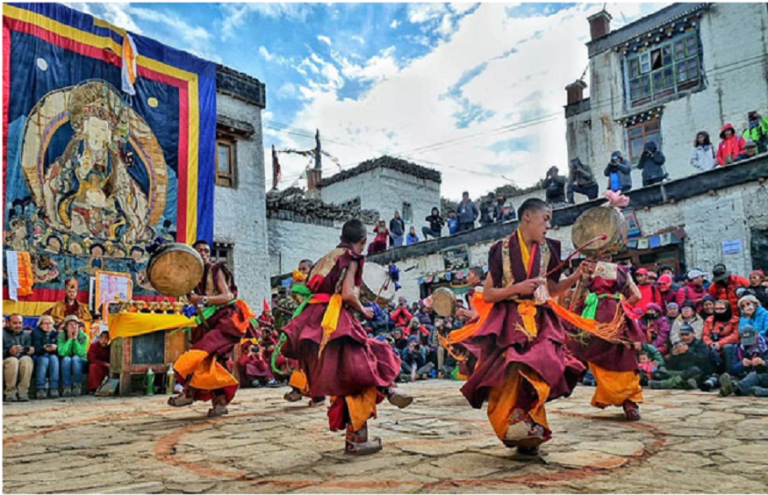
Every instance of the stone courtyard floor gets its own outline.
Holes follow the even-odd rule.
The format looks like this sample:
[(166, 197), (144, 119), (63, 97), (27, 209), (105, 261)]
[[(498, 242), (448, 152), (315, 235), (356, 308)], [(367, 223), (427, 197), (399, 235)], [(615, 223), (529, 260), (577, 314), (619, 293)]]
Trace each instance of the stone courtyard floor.
[(601, 411), (588, 406), (593, 389), (579, 386), (571, 398), (548, 404), (549, 418), (555, 438), (543, 446), (543, 460), (523, 462), (498, 442), (482, 410), (472, 410), (458, 391), (460, 383), (434, 380), (403, 386), (417, 398), (412, 406), (402, 411), (384, 402), (372, 430), (384, 440), (384, 452), (356, 459), (343, 455), (343, 434), (328, 432), (324, 408), (309, 409), (305, 402), (289, 404), (281, 399), (286, 389), (241, 389), (227, 416), (211, 420), (205, 418), (206, 404), (176, 410), (166, 405), (166, 396), (119, 398), (83, 398), (3, 405), (3, 492), (10, 493), (91, 492), (108, 493), (259, 493), (354, 493), (377, 492), (407, 493), (690, 492), (723, 493), (768, 493), (768, 400), (752, 398), (720, 398), (712, 394), (678, 391), (646, 391), (642, 422), (626, 423), (619, 408)]

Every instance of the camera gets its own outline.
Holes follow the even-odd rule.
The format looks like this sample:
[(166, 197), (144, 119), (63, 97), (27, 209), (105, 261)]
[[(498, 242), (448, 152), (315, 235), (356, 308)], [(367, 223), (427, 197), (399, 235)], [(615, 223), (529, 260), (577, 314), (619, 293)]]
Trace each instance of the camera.
[(713, 342), (717, 342), (720, 340), (720, 336), (719, 333), (712, 333), (711, 335), (710, 333), (710, 338)]

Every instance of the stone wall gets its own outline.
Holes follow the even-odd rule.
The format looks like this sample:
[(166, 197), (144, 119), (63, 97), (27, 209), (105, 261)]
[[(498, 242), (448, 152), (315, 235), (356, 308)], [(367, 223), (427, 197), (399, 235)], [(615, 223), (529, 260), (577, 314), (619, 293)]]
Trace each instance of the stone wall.
[(412, 221), (406, 221), (406, 232), (411, 225), (415, 226), (418, 234), (421, 239), (421, 227), (426, 225), (425, 219), (430, 213), (432, 207), (440, 207), (440, 186), (438, 182), (418, 177), (385, 167), (379, 167), (322, 187), (321, 196), (323, 201), (340, 205), (359, 196), (361, 203), (361, 208), (366, 209), (377, 210), (381, 217), (389, 221), (392, 217), (395, 210), (399, 210), (402, 215), (403, 202), (408, 200), (411, 204), (413, 215)]
[(269, 295), (269, 258), (267, 254), (267, 234), (264, 161), (261, 118), (261, 108), (224, 94), (217, 94), (217, 105), (218, 113), (229, 118), (250, 123), (257, 131), (249, 138), (236, 140), (236, 188), (230, 188), (217, 186), (215, 192), (214, 242), (234, 243), (233, 254), (234, 270), (238, 284), (239, 296), (255, 308), (260, 307), (261, 300)]
[[(751, 229), (767, 230), (768, 226), (768, 185), (765, 181), (768, 176), (768, 157), (759, 157), (745, 163), (700, 174), (695, 180), (684, 179), (631, 192), (629, 195), (644, 235), (654, 234), (664, 229), (675, 228), (684, 229), (686, 236), (683, 241), (685, 269), (696, 267), (710, 273), (715, 264), (723, 262), (735, 273), (745, 275), (752, 271), (752, 258), (766, 258), (768, 253), (751, 253)], [(419, 297), (418, 278), (445, 271), (440, 251), (451, 246), (468, 244), (471, 265), (485, 265), (491, 244), (511, 233), (517, 226), (517, 222), (510, 222), (396, 249), (370, 257), (369, 261), (385, 265), (393, 261), (401, 270), (401, 294), (411, 300)], [(561, 241), (564, 256), (572, 250), (571, 227), (576, 218), (593, 204), (583, 204), (554, 211), (552, 228), (547, 237)], [(723, 254), (723, 241), (741, 240), (741, 253)], [(677, 202), (664, 199), (673, 196), (680, 198)], [(405, 272), (406, 268), (416, 265), (415, 269)]]
[[(690, 164), (690, 153), (696, 133), (701, 130), (708, 131), (714, 144), (718, 144), (720, 128), (726, 123), (732, 123), (740, 134), (747, 125), (747, 112), (757, 110), (765, 115), (768, 111), (768, 10), (765, 3), (744, 4), (716, 3), (703, 13), (700, 23), (700, 34), (704, 80), (702, 89), (668, 101), (650, 103), (642, 107), (625, 108), (625, 100), (623, 58), (620, 52), (610, 50), (599, 53), (590, 60), (590, 111), (568, 118), (568, 144), (570, 157), (585, 153), (586, 148), (591, 148), (589, 162), (582, 157), (582, 161), (591, 165), (596, 175), (601, 176), (613, 150), (628, 151), (625, 129), (617, 120), (662, 105), (661, 126), (661, 148), (667, 158), (666, 167), (672, 179), (681, 178), (698, 172)], [(582, 125), (576, 125), (576, 121), (585, 119), (586, 113), (591, 121), (591, 133), (584, 135)], [(633, 185), (638, 188), (642, 185), (641, 172), (636, 170), (633, 174)], [(584, 139), (590, 141), (589, 147), (583, 144)]]

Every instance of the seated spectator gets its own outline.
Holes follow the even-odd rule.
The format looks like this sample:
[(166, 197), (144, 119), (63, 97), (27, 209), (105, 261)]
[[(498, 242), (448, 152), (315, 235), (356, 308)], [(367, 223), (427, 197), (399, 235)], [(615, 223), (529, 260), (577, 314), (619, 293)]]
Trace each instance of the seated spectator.
[(616, 150), (611, 154), (611, 160), (604, 170), (604, 175), (609, 178), (609, 189), (616, 192), (618, 191), (627, 192), (632, 189), (631, 166), (629, 162), (623, 158), (621, 151)]
[[(675, 291), (675, 294), (679, 290), (680, 286), (675, 280), (676, 276), (674, 269), (668, 265), (662, 265), (659, 269), (659, 276), (668, 276), (671, 282), (671, 290)], [(662, 284), (661, 277), (659, 280), (659, 284)]]
[(411, 313), (414, 315), (420, 311), (421, 307), (421, 302), (419, 301), (414, 301), (411, 306)]
[(745, 139), (737, 135), (732, 124), (728, 123), (723, 126), (720, 135), (721, 141), (718, 148), (717, 157), (718, 165), (723, 166), (729, 165), (744, 151)]
[(402, 329), (406, 327), (413, 318), (413, 314), (409, 310), (406, 299), (403, 297), (398, 298), (398, 305), (394, 312), (390, 313), (390, 318), (396, 328)]
[(392, 341), (394, 348), (397, 352), (398, 356), (402, 358), (402, 353), (408, 345), (408, 341), (404, 334), (403, 330), (397, 327), (392, 334)]
[(657, 284), (661, 297), (661, 306), (664, 307), (671, 302), (676, 302), (677, 290), (679, 290), (679, 286), (675, 288), (676, 284), (673, 284), (672, 279), (669, 275), (664, 274), (660, 276)]
[(655, 379), (658, 375), (659, 372), (664, 370), (665, 362), (661, 352), (654, 346), (650, 344), (643, 344), (640, 346), (639, 357), (639, 366), (641, 381), (641, 385), (646, 386), (649, 381)]
[(701, 311), (699, 311), (699, 314), (703, 320), (705, 320), (714, 314), (715, 302), (716, 301), (712, 296), (708, 295), (703, 299)]
[(57, 345), (63, 384), (63, 397), (78, 396), (82, 395), (83, 368), (87, 362), (87, 353), (89, 345), (88, 335), (81, 329), (81, 322), (76, 315), (69, 315), (64, 319), (63, 330), (59, 331)]
[(651, 389), (684, 389), (689, 390), (697, 388), (703, 381), (711, 375), (713, 369), (709, 357), (709, 350), (705, 344), (695, 336), (694, 330), (690, 325), (686, 324), (679, 329), (680, 340), (674, 341), (672, 351), (667, 363), (667, 373), (660, 373), (659, 380), (651, 380), (647, 383)]
[[(54, 321), (51, 315), (44, 315), (39, 318), (37, 327), (32, 334), (32, 344), (35, 349), (34, 362), (36, 379), (37, 399), (44, 399), (48, 397), (55, 399), (59, 397), (59, 361), (57, 349), (58, 333), (54, 326)], [(47, 380), (48, 386), (45, 385)]]
[(739, 337), (738, 331), (739, 321), (739, 317), (732, 314), (729, 302), (725, 300), (720, 300), (715, 303), (714, 314), (705, 320), (702, 339), (707, 346), (711, 349), (711, 356), (713, 363), (720, 372), (724, 366), (723, 357), (723, 349), (726, 345), (730, 345), (738, 343)]
[(404, 332), (408, 337), (417, 336), (421, 342), (422, 335), (428, 336), (430, 331), (426, 326), (422, 325), (418, 317), (413, 317), (409, 324), (406, 328)]
[[(259, 350), (262, 354), (263, 358), (267, 363), (271, 378), (267, 380), (266, 387), (271, 388), (276, 388), (281, 385), (274, 373), (272, 366), (272, 357), (277, 345), (277, 339), (270, 328), (266, 327), (261, 329), (261, 337), (259, 341)], [(286, 358), (282, 354), (275, 357), (275, 367), (282, 373), (282, 376), (288, 376), (288, 370)]]
[(496, 218), (496, 222), (498, 223), (515, 220), (516, 218), (516, 213), (512, 204), (508, 204), (505, 196), (500, 194), (497, 198), (497, 210), (498, 214)]
[(752, 158), (757, 155), (757, 144), (751, 141), (747, 141), (744, 146), (743, 152), (738, 155), (733, 161), (736, 162), (743, 161)]
[(716, 300), (729, 300), (734, 314), (739, 315), (738, 303), (738, 299), (735, 292), (738, 287), (747, 287), (751, 284), (748, 279), (734, 274), (727, 270), (726, 265), (721, 263), (713, 266), (713, 281), (708, 290), (709, 294)]
[(732, 356), (731, 373), (724, 373), (720, 378), (720, 396), (727, 396), (733, 393), (737, 395), (752, 395), (764, 397), (768, 397), (768, 369), (765, 364), (768, 359), (768, 341), (748, 325), (739, 330), (740, 342)]
[(679, 315), (680, 313), (680, 309), (679, 305), (675, 302), (671, 302), (666, 305), (666, 318), (669, 324), (670, 328)]
[(422, 231), (425, 241), (431, 236), (434, 238), (439, 238), (442, 234), (442, 229), (445, 223), (445, 221), (441, 215), (437, 207), (433, 207), (430, 215), (424, 219), (429, 223), (429, 227), (426, 226), (422, 227)]
[(455, 212), (451, 212), (448, 219), (447, 223), (449, 228), (449, 235), (451, 235), (456, 234), (459, 230), (459, 225), (457, 216)]
[(409, 245), (414, 244), (419, 242), (419, 238), (416, 233), (415, 227), (411, 226), (407, 235), (406, 240), (406, 245)]
[(567, 199), (569, 204), (575, 204), (574, 197), (574, 193), (586, 195), (588, 200), (593, 200), (597, 198), (598, 192), (598, 184), (590, 167), (582, 163), (578, 156), (570, 161), (568, 182), (567, 187)]
[(378, 335), (389, 332), (391, 330), (390, 325), (390, 320), (387, 311), (381, 309), (381, 308), (376, 302), (363, 304), (367, 307), (371, 307), (374, 311), (374, 315), (372, 319), (365, 322), (371, 329), (374, 335)]
[(688, 272), (686, 284), (678, 291), (676, 301), (681, 308), (684, 301), (689, 300), (693, 302), (697, 310), (700, 310), (704, 297), (708, 294), (704, 286), (704, 274), (701, 270), (693, 269)]
[(768, 339), (768, 311), (760, 305), (758, 300), (755, 296), (747, 295), (740, 299), (738, 304), (741, 311), (741, 318), (739, 324), (739, 329), (749, 325), (759, 334)]
[(32, 339), (30, 333), (23, 330), (23, 317), (18, 314), (11, 314), (8, 319), (8, 324), (3, 330), (3, 359), (4, 363), (3, 378), (5, 385), (5, 400), (9, 402), (24, 402), (29, 401), (29, 390), (34, 364), (32, 357), (35, 353), (35, 349), (32, 345)]
[(420, 324), (426, 327), (430, 330), (434, 327), (434, 312), (432, 308), (424, 304), (414, 316), (419, 320)]
[(650, 303), (648, 306), (644, 315), (639, 322), (643, 331), (647, 336), (646, 344), (652, 345), (657, 350), (663, 354), (669, 354), (669, 349), (668, 345), (670, 330), (670, 325), (666, 318), (663, 317), (661, 307), (655, 303)]
[(240, 367), (241, 376), (245, 378), (244, 382), (254, 388), (258, 388), (271, 382), (275, 382), (270, 363), (265, 358), (263, 348), (251, 341), (247, 341), (241, 345), (241, 354), (238, 363)]
[(749, 278), (750, 283), (749, 288), (749, 292), (756, 297), (761, 304), (762, 307), (768, 309), (768, 288), (765, 286), (766, 278), (762, 270), (755, 270), (750, 273)]
[(765, 153), (768, 149), (768, 118), (762, 116), (756, 111), (750, 111), (748, 114), (748, 126), (743, 133), (743, 137), (746, 141), (750, 141), (756, 144), (757, 149), (757, 153)]
[(382, 218), (374, 228), (374, 232), (376, 235), (373, 241), (368, 247), (368, 254), (369, 256), (377, 254), (386, 250), (387, 248), (387, 242), (390, 233), (386, 226), (386, 221)]
[(715, 148), (711, 143), (709, 134), (705, 131), (700, 131), (696, 137), (693, 150), (691, 151), (690, 162), (692, 166), (701, 172), (705, 172), (711, 170), (717, 166), (717, 158)]
[(648, 141), (645, 145), (637, 166), (642, 172), (643, 187), (650, 186), (662, 182), (668, 175), (664, 167), (666, 159), (664, 155), (658, 148), (656, 142), (652, 141)]
[(658, 276), (656, 272), (652, 271), (648, 271), (647, 279), (649, 283), (653, 285), (658, 287), (657, 284)]
[(88, 379), (88, 394), (96, 393), (95, 392), (109, 375), (111, 354), (110, 349), (110, 335), (108, 329), (102, 329), (96, 342), (91, 343), (87, 352), (89, 366)]
[(703, 330), (704, 322), (700, 316), (696, 313), (694, 304), (690, 301), (685, 301), (682, 307), (680, 316), (675, 320), (671, 328), (670, 337), (670, 342), (674, 343), (680, 341), (680, 330), (683, 325), (688, 325), (693, 328), (696, 339), (700, 341), (703, 336)]
[(389, 226), (390, 231), (389, 235), (390, 247), (399, 247), (403, 245), (403, 240), (405, 233), (405, 223), (401, 217), (400, 212), (396, 210), (393, 217), (390, 221)]
[(546, 201), (554, 208), (561, 208), (565, 203), (565, 187), (567, 180), (565, 177), (560, 175), (557, 167), (553, 166), (548, 171), (543, 186), (546, 192)]
[(427, 379), (429, 374), (434, 368), (434, 364), (427, 359), (427, 348), (419, 343), (419, 338), (415, 335), (411, 335), (408, 340), (408, 345), (403, 352), (401, 364), (401, 381), (408, 381), (423, 380)]
[(634, 306), (639, 308), (644, 312), (649, 304), (652, 303), (661, 306), (661, 295), (659, 287), (658, 287), (652, 283), (648, 276), (649, 274), (648, 270), (644, 268), (639, 268), (636, 272), (637, 286), (642, 296), (640, 301)]

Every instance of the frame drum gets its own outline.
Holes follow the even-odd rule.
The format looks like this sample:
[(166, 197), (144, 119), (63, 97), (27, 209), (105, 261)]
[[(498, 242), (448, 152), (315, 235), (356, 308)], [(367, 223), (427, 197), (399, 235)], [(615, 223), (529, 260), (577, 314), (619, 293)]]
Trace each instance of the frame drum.
[(456, 308), (456, 298), (454, 292), (445, 287), (439, 287), (432, 294), (432, 309), (439, 315), (443, 317), (453, 316)]
[(362, 284), (360, 290), (360, 299), (362, 303), (371, 303), (373, 302), (387, 304), (393, 300), (395, 296), (395, 284), (390, 279), (388, 270), (380, 265), (370, 262), (364, 265), (362, 280)]
[(167, 296), (179, 297), (190, 293), (201, 281), (204, 271), (204, 264), (200, 255), (191, 247), (185, 244), (177, 243), (171, 243), (162, 246), (151, 256), (146, 269), (147, 277), (154, 289)]
[(628, 224), (620, 211), (608, 206), (599, 206), (585, 211), (576, 220), (572, 228), (572, 240), (574, 247), (578, 248), (593, 239), (604, 234), (608, 237), (604, 240), (597, 241), (582, 250), (588, 256), (597, 256), (604, 253), (615, 253), (624, 247), (628, 233)]

